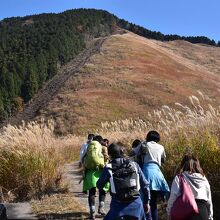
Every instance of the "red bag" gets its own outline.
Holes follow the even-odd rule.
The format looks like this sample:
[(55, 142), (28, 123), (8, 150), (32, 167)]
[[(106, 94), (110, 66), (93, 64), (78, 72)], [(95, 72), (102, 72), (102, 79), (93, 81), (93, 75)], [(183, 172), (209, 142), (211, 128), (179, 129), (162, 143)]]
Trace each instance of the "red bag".
[(182, 174), (180, 175), (179, 176), (178, 174), (180, 187), (182, 191), (181, 195), (179, 196), (173, 204), (170, 215), (171, 219), (172, 220), (186, 220), (192, 216), (192, 215), (197, 214), (199, 213), (197, 205), (192, 191), (190, 187), (185, 180)]

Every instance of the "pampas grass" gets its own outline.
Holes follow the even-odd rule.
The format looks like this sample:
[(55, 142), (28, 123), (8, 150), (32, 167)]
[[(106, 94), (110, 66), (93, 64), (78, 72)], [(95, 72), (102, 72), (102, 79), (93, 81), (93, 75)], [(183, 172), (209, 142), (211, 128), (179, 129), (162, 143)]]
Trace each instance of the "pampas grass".
[[(178, 169), (178, 166), (184, 154), (190, 151), (200, 159), (202, 166), (210, 180), (213, 189), (219, 189), (220, 185), (219, 178), (220, 180), (220, 170), (219, 172), (220, 159), (219, 155), (220, 151), (219, 142), (220, 144), (220, 108), (215, 108), (209, 104), (202, 105), (198, 97), (194, 96), (189, 96), (190, 103), (188, 106), (180, 103), (175, 103), (176, 108), (172, 108), (166, 105), (162, 106), (161, 109), (155, 110), (147, 115), (147, 117), (142, 119), (129, 119), (112, 122), (103, 122), (98, 132), (103, 134), (108, 137), (110, 137), (114, 140), (120, 140), (127, 144), (129, 149), (133, 140), (137, 138), (144, 140), (148, 131), (151, 130), (157, 130), (161, 135), (161, 142), (165, 147), (167, 155), (167, 161), (163, 169), (168, 180), (171, 181), (175, 173)], [(200, 91), (199, 94), (202, 98), (204, 97)]]
[[(111, 141), (120, 141), (126, 145), (128, 152), (131, 148), (131, 144), (134, 139), (139, 139), (144, 140), (149, 130), (157, 130), (161, 135), (161, 142), (165, 147), (167, 155), (167, 160), (163, 170), (167, 179), (171, 181), (177, 170), (182, 157), (186, 152), (191, 152), (198, 156), (214, 190), (219, 189), (220, 185), (220, 173), (219, 169), (220, 159), (219, 155), (220, 151), (219, 145), (220, 141), (220, 109), (204, 103), (205, 99), (201, 92), (199, 94), (202, 98), (202, 102), (197, 96), (189, 96), (190, 105), (183, 105), (177, 102), (174, 109), (164, 104), (161, 108), (147, 114), (146, 118), (128, 119), (111, 122), (102, 122), (100, 128), (94, 132), (107, 138)], [(54, 121), (48, 121), (46, 122), (42, 120), (40, 123), (34, 122), (24, 123), (18, 127), (9, 125), (2, 130), (0, 134), (0, 187), (2, 190), (4, 198), (11, 196), (17, 200), (24, 200), (35, 197), (40, 197), (58, 188), (62, 177), (62, 166), (66, 163), (78, 159), (80, 147), (84, 141), (82, 137), (73, 135), (60, 137), (54, 136)]]
[(70, 136), (63, 138), (58, 138), (54, 136), (54, 122), (52, 121), (45, 122), (44, 120), (39, 123), (35, 122), (24, 123), (18, 127), (9, 125), (3, 128), (3, 130), (0, 135), (0, 185), (2, 188), (5, 195), (4, 198), (8, 198), (8, 195), (13, 195), (12, 199), (19, 200), (26, 200), (35, 197), (39, 198), (45, 194), (47, 194), (59, 188), (62, 172), (61, 168), (64, 163), (68, 162), (69, 159), (75, 159), (76, 155), (78, 155), (78, 149), (74, 149), (73, 144), (78, 145), (79, 138), (74, 136)]

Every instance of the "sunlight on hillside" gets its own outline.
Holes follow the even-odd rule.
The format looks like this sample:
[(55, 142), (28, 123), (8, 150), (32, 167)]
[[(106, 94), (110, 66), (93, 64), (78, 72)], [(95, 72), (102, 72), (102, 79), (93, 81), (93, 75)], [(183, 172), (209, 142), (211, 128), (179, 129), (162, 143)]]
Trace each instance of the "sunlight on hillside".
[[(180, 42), (175, 44), (147, 39), (131, 33), (127, 33), (122, 35), (117, 34), (109, 37), (104, 41), (99, 53), (94, 54), (85, 65), (81, 68), (76, 76), (70, 77), (58, 93), (48, 104), (46, 108), (40, 110), (38, 117), (54, 118), (56, 125), (56, 133), (64, 135), (70, 133), (79, 134), (86, 133), (99, 127), (101, 122), (118, 120), (130, 118), (145, 118), (149, 111), (153, 111), (164, 105), (175, 108), (175, 101), (187, 106), (188, 100), (187, 96), (196, 95), (198, 89), (209, 97), (209, 103), (216, 107), (219, 102), (219, 89), (220, 75), (213, 71), (218, 68), (219, 47), (213, 49), (203, 46), (199, 46), (189, 43), (185, 44)], [(210, 56), (211, 51), (213, 51), (216, 62), (209, 62), (205, 57)], [(192, 54), (187, 59), (183, 54), (191, 54), (191, 50), (199, 57), (194, 59)], [(203, 63), (207, 61), (210, 65), (203, 66)]]

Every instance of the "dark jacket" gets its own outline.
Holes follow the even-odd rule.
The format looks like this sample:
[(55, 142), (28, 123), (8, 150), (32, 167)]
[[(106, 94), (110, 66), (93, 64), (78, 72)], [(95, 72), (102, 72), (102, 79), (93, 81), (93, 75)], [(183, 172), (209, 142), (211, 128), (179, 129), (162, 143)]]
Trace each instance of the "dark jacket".
[[(145, 215), (143, 207), (143, 203), (144, 203), (145, 204), (149, 203), (150, 197), (149, 184), (137, 163), (133, 162), (135, 164), (137, 172), (139, 176), (139, 182), (143, 198), (143, 202), (142, 203), (141, 197), (139, 196), (134, 200), (133, 201), (128, 203), (126, 202), (121, 202), (117, 201), (114, 195), (115, 194), (111, 194), (112, 198), (110, 206), (110, 209), (108, 213), (104, 219), (107, 220), (113, 220), (120, 216), (132, 216), (136, 218), (138, 220), (146, 220)], [(111, 177), (111, 172), (109, 171), (108, 164), (104, 169), (97, 183), (97, 188), (102, 189), (105, 185), (109, 181)], [(113, 165), (119, 166), (124, 162), (124, 158), (117, 158), (109, 162)]]

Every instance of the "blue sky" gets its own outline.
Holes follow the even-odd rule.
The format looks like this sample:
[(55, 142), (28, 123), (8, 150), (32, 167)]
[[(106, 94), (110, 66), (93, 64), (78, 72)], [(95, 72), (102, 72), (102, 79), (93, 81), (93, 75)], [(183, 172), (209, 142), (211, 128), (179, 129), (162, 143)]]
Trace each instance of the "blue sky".
[(145, 27), (153, 31), (159, 31), (165, 34), (175, 34), (187, 36), (206, 36), (216, 41), (220, 41), (220, 15), (219, 11), (220, 7), (220, 0), (135, 0), (137, 1), (131, 0), (0, 0), (0, 20), (7, 17), (23, 16), (27, 15), (51, 12), (58, 13), (69, 9), (80, 8), (94, 8), (106, 10), (128, 21)]

